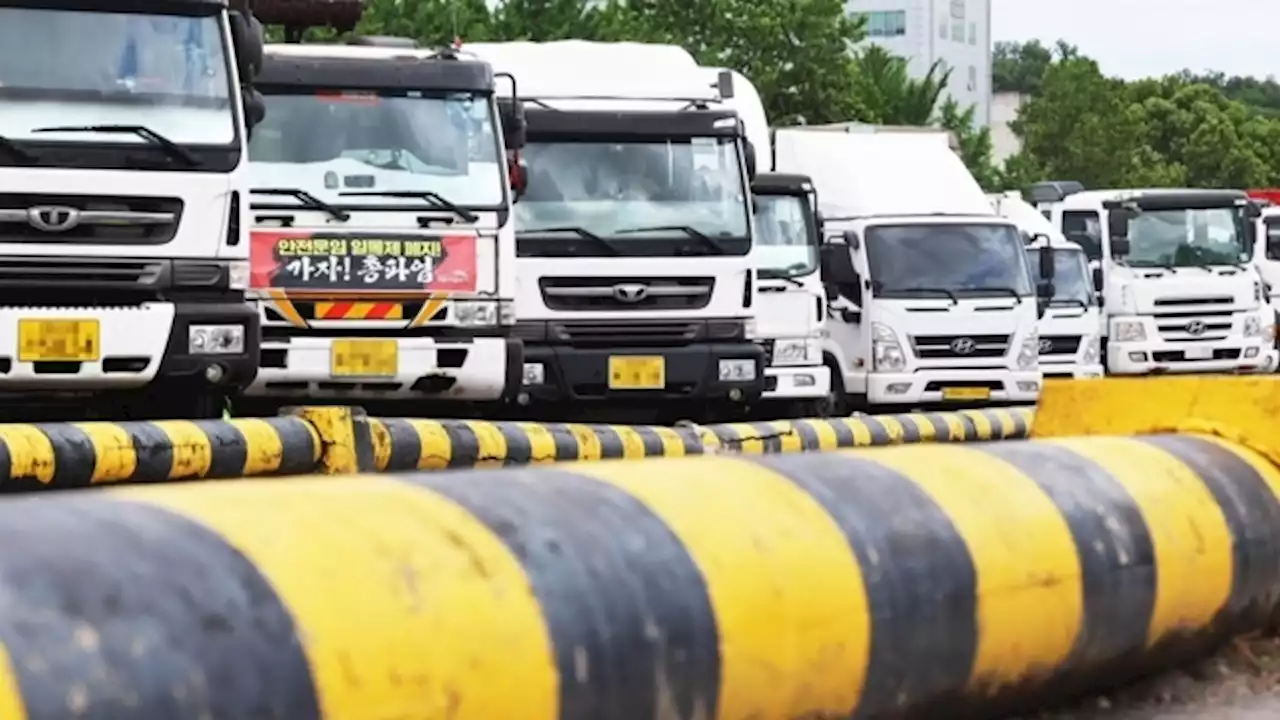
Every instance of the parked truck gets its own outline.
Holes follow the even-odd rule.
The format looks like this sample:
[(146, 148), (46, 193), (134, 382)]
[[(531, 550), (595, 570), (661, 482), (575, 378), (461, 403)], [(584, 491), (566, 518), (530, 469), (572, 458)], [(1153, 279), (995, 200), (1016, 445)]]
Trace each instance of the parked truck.
[(1242, 190), (1146, 189), (1084, 190), (1079, 183), (1059, 182), (1038, 184), (1031, 189), (1032, 198), (1067, 238), (1082, 246), (1090, 260), (1104, 318), (1104, 356), (1109, 375), (1220, 372), (1252, 373), (1274, 371), (1277, 359), (1274, 341), (1275, 325), (1261, 274), (1251, 263), (1258, 209)]
[(344, 44), (270, 44), (259, 86), (266, 97), (267, 118), (252, 141), (253, 205), (252, 283), (263, 319), (262, 368), (245, 395), (257, 404), (301, 400), (408, 406), (415, 413), (492, 414), (521, 390), (522, 345), (515, 335), (516, 260), (512, 208), (523, 175), (508, 168), (508, 154), (521, 143), (518, 106), (505, 127), (499, 122), (499, 79), (488, 63), (459, 54), (452, 48), (422, 48), (406, 38), (356, 37)]
[(848, 410), (1034, 403), (1042, 383), (1037, 323), (1050, 297), (1056, 267), (1050, 254), (1038, 256), (1041, 284), (1037, 284), (1017, 225), (995, 213), (986, 195), (950, 147), (947, 133), (845, 132), (800, 127), (777, 129), (773, 138), (777, 170), (809, 174), (818, 190), (826, 237), (822, 252), (822, 280), (831, 287), (824, 352), (833, 369), (833, 386)]
[(632, 43), (561, 42), (465, 44), (461, 48), (514, 75), (526, 109), (527, 143), (523, 153), (531, 186), (515, 208), (518, 261), (517, 327), (526, 347), (521, 401), (533, 417), (578, 419), (598, 415), (654, 422), (690, 419), (705, 421), (745, 416), (764, 391), (764, 350), (755, 342), (757, 289), (749, 183), (753, 174), (753, 153), (736, 112), (721, 106), (733, 83), (708, 84), (696, 65), (683, 71), (668, 61), (673, 48)]
[(0, 409), (19, 411), (25, 421), (67, 403), (76, 417), (218, 417), (228, 398), (253, 379), (258, 359), (258, 319), (244, 298), (248, 282), (247, 148), (249, 132), (262, 115), (262, 104), (252, 85), (263, 54), (261, 27), (248, 12), (230, 8), (224, 0), (157, 0), (150, 2), (55, 3), (17, 0), (0, 6), (0, 236)]

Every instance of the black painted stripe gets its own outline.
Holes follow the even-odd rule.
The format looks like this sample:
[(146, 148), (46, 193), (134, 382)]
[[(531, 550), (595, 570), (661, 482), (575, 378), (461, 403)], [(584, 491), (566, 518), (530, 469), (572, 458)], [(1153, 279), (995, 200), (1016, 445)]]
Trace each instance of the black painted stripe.
[(924, 421), (928, 422), (934, 430), (935, 436), (938, 441), (949, 442), (961, 439), (952, 437), (952, 430), (950, 424), (947, 423), (945, 417), (940, 414), (935, 412), (930, 412), (917, 417), (922, 417)]
[(759, 421), (747, 423), (752, 433), (748, 439), (760, 439), (763, 453), (774, 454), (781, 453), (783, 446), (783, 437), (787, 432), (776, 427), (766, 422)]
[(554, 468), (541, 468), (525, 482), (487, 483), (457, 474), (402, 476), (402, 480), (427, 487), (459, 503), (499, 536), (524, 565), (550, 631), (560, 678), (560, 717), (569, 720), (649, 720), (658, 717), (693, 719), (715, 717), (720, 677), (718, 630), (703, 577), (677, 536), (640, 501), (613, 486)]
[(24, 485), (29, 486), (42, 487), (41, 483), (33, 478), (25, 478), (15, 475), (13, 465), (13, 457), (7, 443), (0, 438), (0, 492), (22, 490)]
[(423, 440), (412, 423), (405, 419), (397, 418), (383, 418), (379, 420), (387, 432), (390, 445), (388, 457), (388, 464), (384, 471), (391, 472), (413, 470), (417, 469), (421, 457), (423, 446)]
[(602, 458), (613, 459), (624, 457), (625, 447), (616, 430), (610, 425), (597, 424), (589, 426), (591, 431), (595, 433), (600, 444)]
[(1029, 420), (1029, 414), (1021, 408), (1014, 408), (1009, 413), (1013, 419), (1013, 434), (1009, 437), (1019, 439), (1024, 439), (1028, 437), (1030, 433)]
[(1221, 509), (1233, 539), (1233, 581), (1230, 597), (1221, 615), (1237, 629), (1250, 630), (1263, 625), (1280, 599), (1280, 579), (1276, 571), (1280, 566), (1280, 503), (1264, 478), (1239, 455), (1209, 440), (1186, 435), (1164, 435), (1135, 438), (1140, 442), (1157, 447), (1172, 455), (1192, 469), (1202, 480)]
[(135, 482), (162, 482), (170, 479), (173, 470), (174, 450), (170, 436), (159, 427), (149, 422), (129, 422), (119, 424), (127, 433), (135, 452), (136, 464), (131, 480)]
[(518, 424), (510, 422), (496, 422), (490, 424), (498, 429), (505, 442), (506, 451), (503, 460), (503, 465), (529, 465), (533, 457), (533, 452), (531, 439), (527, 431)]
[(965, 542), (943, 510), (916, 485), (898, 473), (858, 455), (817, 453), (776, 457), (761, 456), (750, 459), (786, 477), (815, 498), (839, 526), (859, 564), (866, 586), (872, 623), (870, 656), (864, 694), (854, 718), (896, 717), (895, 710), (924, 702), (966, 686), (978, 643), (976, 571)]
[(50, 486), (56, 488), (81, 488), (90, 486), (96, 462), (96, 455), (91, 440), (83, 430), (69, 423), (41, 423), (36, 426), (51, 442), (55, 459), (53, 474)]
[(871, 439), (871, 444), (877, 446), (892, 444), (892, 437), (886, 428), (876, 416), (868, 415), (864, 415), (853, 418), (854, 422), (862, 424), (869, 431)]
[(891, 416), (903, 429), (903, 442), (912, 443), (916, 443), (922, 440), (923, 434), (913, 418), (906, 414), (898, 414)]
[[(843, 448), (855, 447), (856, 443), (856, 438), (853, 431), (849, 426), (847, 422), (834, 420), (828, 422), (835, 432), (838, 447)], [(857, 419), (851, 419), (856, 423)]]
[(822, 448), (821, 437), (814, 423), (825, 423), (821, 420), (799, 419), (790, 422), (794, 432), (800, 437), (802, 451), (807, 452), (820, 451)]
[(279, 467), (273, 474), (282, 475), (310, 474), (316, 470), (317, 446), (309, 424), (300, 418), (294, 417), (266, 418), (267, 423), (273, 428), (280, 440), (282, 449), (282, 455)]
[(1014, 442), (973, 445), (976, 449), (1006, 461), (1039, 486), (1060, 511), (1072, 534), (1082, 572), (1084, 618), (1081, 631), (1066, 667), (1095, 667), (1124, 658), (1130, 652), (1144, 647), (1156, 596), (1157, 570), (1155, 566), (1153, 542), (1139, 507), (1126, 490), (1107, 470), (1082, 455), (1067, 448), (1046, 443)]
[(717, 439), (722, 447), (734, 450), (740, 450), (742, 439), (739, 434), (730, 424), (714, 424), (702, 427), (705, 430), (709, 430)]
[(194, 422), (208, 439), (212, 449), (210, 468), (205, 477), (213, 479), (224, 478), (238, 478), (243, 477), (248, 455), (247, 443), (241, 432), (231, 423), (219, 420), (200, 420)]
[(693, 427), (685, 426), (678, 426), (675, 429), (681, 440), (686, 455), (699, 455), (706, 454), (707, 450), (707, 446), (699, 430)]
[[(451, 452), (448, 467), (455, 468), (465, 468), (474, 467), (480, 459), (479, 442), (474, 431), (468, 425), (461, 421), (451, 420), (440, 421), (450, 442)], [(489, 460), (497, 458), (483, 458)]]
[[(0, 545), (21, 550), (0, 555), (0, 640), (9, 653), (29, 717), (35, 719), (75, 717), (84, 720), (211, 718), (217, 720), (319, 720), (320, 708), (306, 658), (288, 610), (252, 563), (213, 533), (168, 511), (140, 504), (95, 497), (62, 496), (57, 502), (41, 502), (39, 498), (15, 498), (0, 506)], [(85, 706), (73, 712), (71, 702)]]
[(579, 444), (577, 438), (566, 423), (544, 423), (543, 425), (551, 435), (555, 446), (555, 461), (574, 461), (579, 459)]
[(665, 455), (665, 445), (661, 437), (652, 426), (636, 426), (634, 429), (642, 440), (646, 457), (661, 457)]
[(963, 430), (963, 434), (960, 440), (972, 442), (977, 441), (981, 439), (978, 432), (977, 426), (971, 417), (958, 413), (953, 414), (961, 423)]

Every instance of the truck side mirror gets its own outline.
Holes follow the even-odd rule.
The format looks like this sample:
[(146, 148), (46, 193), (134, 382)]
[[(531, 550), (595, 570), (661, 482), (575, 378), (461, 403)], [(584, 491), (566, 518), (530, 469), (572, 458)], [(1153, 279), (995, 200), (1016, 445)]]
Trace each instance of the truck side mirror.
[(1094, 267), (1092, 271), (1092, 278), (1095, 291), (1102, 291), (1103, 283), (1104, 278), (1102, 268), (1100, 267)]
[(1128, 237), (1117, 237), (1113, 236), (1110, 241), (1111, 251), (1113, 257), (1125, 257), (1130, 253), (1131, 245)]
[(520, 197), (524, 195), (528, 188), (528, 166), (524, 159), (518, 156), (518, 155), (508, 160), (508, 170), (510, 181), (510, 186), (514, 196), (512, 201), (518, 201)]
[(252, 87), (244, 87), (241, 92), (244, 111), (246, 129), (251, 135), (254, 127), (262, 122), (266, 116), (265, 100), (261, 93)]
[(753, 143), (749, 140), (744, 140), (744, 154), (748, 179), (752, 181), (756, 178), (757, 172), (757, 160), (756, 151)]
[(1055, 275), (1056, 269), (1053, 250), (1045, 248), (1038, 253), (1039, 263), (1039, 275), (1041, 279), (1046, 281), (1052, 280)]
[(820, 243), (824, 242), (825, 236), (825, 219), (820, 210), (814, 210), (814, 217), (816, 229)]
[(851, 248), (844, 244), (825, 244), (820, 251), (820, 270), (823, 281), (838, 287), (845, 285), (856, 285), (859, 281), (859, 277), (853, 264), (851, 254)]
[(859, 249), (860, 245), (860, 238), (857, 232), (853, 230), (846, 230), (842, 235), (844, 242), (850, 249), (855, 250)]
[(1109, 210), (1108, 217), (1108, 233), (1113, 242), (1118, 238), (1127, 238), (1130, 224), (1135, 214), (1133, 211), (1127, 208), (1115, 208)]
[(1051, 299), (1054, 295), (1056, 291), (1055, 284), (1049, 280), (1045, 280), (1038, 283), (1037, 282), (1036, 293), (1039, 298), (1046, 300)]
[(261, 71), (264, 53), (264, 32), (261, 23), (251, 15), (246, 16), (237, 10), (228, 14), (233, 46), (236, 56), (237, 69), (242, 83), (251, 82)]

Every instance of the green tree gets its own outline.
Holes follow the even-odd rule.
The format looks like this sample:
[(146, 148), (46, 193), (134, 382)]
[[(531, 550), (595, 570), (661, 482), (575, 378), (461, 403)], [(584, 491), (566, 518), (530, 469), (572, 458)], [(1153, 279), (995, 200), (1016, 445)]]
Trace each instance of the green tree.
[(854, 65), (857, 75), (855, 89), (867, 104), (868, 114), (862, 119), (872, 123), (922, 126), (930, 124), (950, 78), (950, 70), (943, 70), (941, 62), (935, 62), (921, 79), (911, 77), (906, 59), (892, 54), (879, 45), (871, 44), (855, 53)]
[[(570, 38), (595, 38), (600, 35), (602, 10), (595, 8), (589, 0), (503, 0), (492, 12), (491, 29), (495, 37), (505, 40), (520, 40), (543, 41)], [(606, 8), (606, 12), (615, 12), (617, 8)]]
[(946, 98), (938, 108), (936, 122), (938, 126), (951, 132), (957, 140), (957, 151), (976, 180), (985, 188), (992, 190), (1001, 189), (1001, 179), (992, 160), (993, 149), (990, 128), (985, 125), (979, 125), (975, 122), (976, 106), (963, 108), (953, 98)]
[(493, 38), (491, 13), (484, 0), (375, 0), (369, 0), (357, 31), (366, 35), (389, 35), (413, 38), (425, 47), (437, 47), (451, 44), (459, 37), (469, 41), (481, 41)]

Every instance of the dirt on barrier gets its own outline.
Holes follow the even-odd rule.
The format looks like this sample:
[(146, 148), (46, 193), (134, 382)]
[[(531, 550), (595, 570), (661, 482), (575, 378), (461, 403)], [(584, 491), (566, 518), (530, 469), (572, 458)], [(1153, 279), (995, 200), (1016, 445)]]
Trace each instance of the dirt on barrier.
[(1274, 632), (1237, 639), (1210, 658), (1189, 666), (1157, 676), (1106, 695), (1094, 696), (1072, 706), (1021, 717), (1015, 720), (1280, 720), (1280, 637)]

